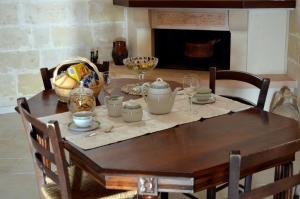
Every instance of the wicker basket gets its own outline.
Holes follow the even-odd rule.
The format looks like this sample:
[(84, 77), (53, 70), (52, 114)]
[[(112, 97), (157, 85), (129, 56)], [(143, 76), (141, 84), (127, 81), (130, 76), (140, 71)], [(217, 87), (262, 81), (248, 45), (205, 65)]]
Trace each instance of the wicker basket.
[(99, 72), (96, 66), (89, 60), (85, 58), (81, 57), (76, 57), (74, 58), (73, 58), (66, 60), (60, 64), (56, 66), (56, 67), (53, 74), (53, 81), (54, 89), (56, 93), (59, 97), (59, 101), (64, 102), (68, 102), (70, 95), (70, 93), (73, 88), (66, 88), (62, 86), (56, 85), (56, 83), (55, 82), (58, 74), (57, 74), (60, 68), (65, 65), (76, 64), (80, 63), (84, 63), (90, 66), (96, 73), (99, 78), (96, 85), (92, 87), (89, 88), (92, 89), (95, 97), (99, 97), (98, 96), (104, 84), (103, 77), (101, 73), (102, 72)]

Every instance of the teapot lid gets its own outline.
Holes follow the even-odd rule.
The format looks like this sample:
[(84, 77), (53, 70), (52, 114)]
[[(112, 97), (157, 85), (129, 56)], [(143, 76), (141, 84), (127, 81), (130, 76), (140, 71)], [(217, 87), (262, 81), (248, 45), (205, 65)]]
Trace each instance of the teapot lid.
[(156, 81), (152, 82), (150, 87), (152, 88), (159, 89), (165, 89), (170, 87), (168, 83), (162, 80), (162, 78), (157, 78)]
[(127, 102), (125, 102), (123, 108), (126, 109), (137, 109), (141, 108), (141, 105), (135, 101), (134, 100), (130, 100)]

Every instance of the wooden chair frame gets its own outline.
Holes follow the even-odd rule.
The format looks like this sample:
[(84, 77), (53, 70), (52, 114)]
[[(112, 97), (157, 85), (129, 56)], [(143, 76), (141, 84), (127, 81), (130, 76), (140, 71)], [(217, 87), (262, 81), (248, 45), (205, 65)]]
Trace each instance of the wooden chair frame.
[(242, 159), (247, 157), (242, 158), (239, 151), (233, 151), (230, 153), (229, 176), (229, 181), (228, 198), (231, 199), (239, 199), (241, 198), (246, 199), (255, 198), (255, 199), (267, 197), (268, 196), (277, 194), (284, 191), (288, 190), (291, 192), (284, 198), (292, 198), (291, 189), (293, 187), (300, 183), (300, 173), (281, 179), (276, 181), (257, 188), (245, 193), (239, 193), (239, 186), (240, 172)]
[[(264, 108), (265, 103), (270, 83), (270, 79), (268, 78), (262, 78), (246, 72), (239, 71), (225, 70), (221, 70), (217, 71), (216, 67), (210, 67), (210, 73), (209, 86), (213, 93), (217, 92), (216, 91), (216, 80), (234, 80), (248, 83), (256, 87), (260, 90), (257, 102), (258, 103), (254, 104), (246, 99), (234, 96), (222, 95), (225, 97), (246, 104), (258, 107), (258, 108), (263, 110)], [(229, 183), (226, 183), (216, 188), (212, 188), (207, 190), (207, 198), (215, 198), (216, 196), (216, 192), (217, 192), (227, 187)], [(245, 177), (245, 181), (244, 185), (240, 185), (240, 187), (245, 191), (243, 192), (247, 192), (251, 190), (252, 180), (252, 175), (250, 175)]]
[[(67, 167), (68, 165), (66, 161), (63, 144), (58, 123), (57, 121), (50, 121), (46, 124), (35, 118), (28, 112), (28, 105), (25, 98), (19, 98), (17, 101), (19, 110), (21, 115), (24, 126), (26, 130), (27, 137), (31, 146), (31, 150), (36, 168), (38, 173), (44, 177), (48, 177), (60, 187), (61, 195), (62, 199), (71, 199), (71, 189), (69, 176)], [(41, 140), (45, 140), (51, 144), (52, 152), (49, 150), (50, 146), (48, 145), (45, 147), (41, 141)], [(54, 172), (51, 166), (48, 165), (52, 164), (56, 166), (56, 170)], [(45, 160), (46, 160), (50, 164), (45, 164)]]
[(260, 90), (257, 102), (258, 103), (254, 104), (247, 100), (239, 97), (231, 96), (224, 96), (226, 97), (246, 104), (253, 105), (261, 109), (263, 109), (265, 104), (266, 99), (270, 83), (270, 79), (268, 78), (262, 78), (246, 72), (236, 71), (231, 71), (223, 70), (217, 71), (216, 67), (211, 67), (210, 69), (210, 73), (209, 86), (213, 93), (215, 93), (216, 89), (216, 80), (234, 80), (248, 83), (256, 87)]

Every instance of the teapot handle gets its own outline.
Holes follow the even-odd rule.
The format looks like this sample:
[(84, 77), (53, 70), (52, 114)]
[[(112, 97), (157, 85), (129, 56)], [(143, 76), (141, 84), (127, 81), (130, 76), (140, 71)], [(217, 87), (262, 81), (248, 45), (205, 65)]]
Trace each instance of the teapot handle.
[(173, 90), (177, 92), (183, 89), (182, 88), (182, 87), (177, 87)]
[(171, 95), (175, 97), (176, 96), (178, 91), (182, 89), (181, 87), (176, 87), (172, 93), (174, 95)]
[[(150, 84), (151, 83), (147, 82), (143, 84), (142, 83), (141, 89), (142, 89), (141, 93), (142, 91), (142, 95), (145, 101), (147, 101), (147, 96), (145, 94), (148, 90), (150, 86)], [(147, 87), (147, 90), (144, 88)]]
[(108, 103), (108, 99), (109, 101), (110, 96), (106, 96), (105, 95), (104, 100), (106, 106)]

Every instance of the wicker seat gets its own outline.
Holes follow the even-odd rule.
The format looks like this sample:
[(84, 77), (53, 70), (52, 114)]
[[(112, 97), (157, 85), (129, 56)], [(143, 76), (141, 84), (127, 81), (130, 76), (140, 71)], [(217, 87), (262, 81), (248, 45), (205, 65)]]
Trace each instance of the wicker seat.
[(36, 174), (41, 192), (42, 198), (51, 199), (97, 199), (95, 198), (104, 199), (123, 199), (132, 198), (136, 195), (136, 191), (123, 192), (121, 191), (107, 190), (86, 174), (76, 166), (69, 167), (65, 157), (63, 142), (57, 121), (50, 121), (46, 124), (34, 117), (30, 114), (27, 102), (25, 98), (18, 98), (18, 108), (20, 112), (33, 157)]
[[(79, 180), (77, 177), (77, 181), (80, 181), (80, 183), (74, 182), (75, 174), (79, 170), (75, 170), (79, 168), (74, 167), (76, 166), (71, 166), (67, 168), (69, 169), (68, 170), (70, 182), (71, 185), (74, 185), (71, 190), (72, 194), (72, 199), (132, 199), (137, 193), (136, 191), (120, 192), (121, 191), (111, 190), (107, 190), (99, 185), (96, 181), (92, 179), (89, 175), (84, 172), (79, 171), (82, 176), (81, 175)], [(45, 179), (46, 183), (41, 187), (41, 192), (45, 199), (61, 199), (61, 195), (59, 186), (49, 178), (47, 176)]]

